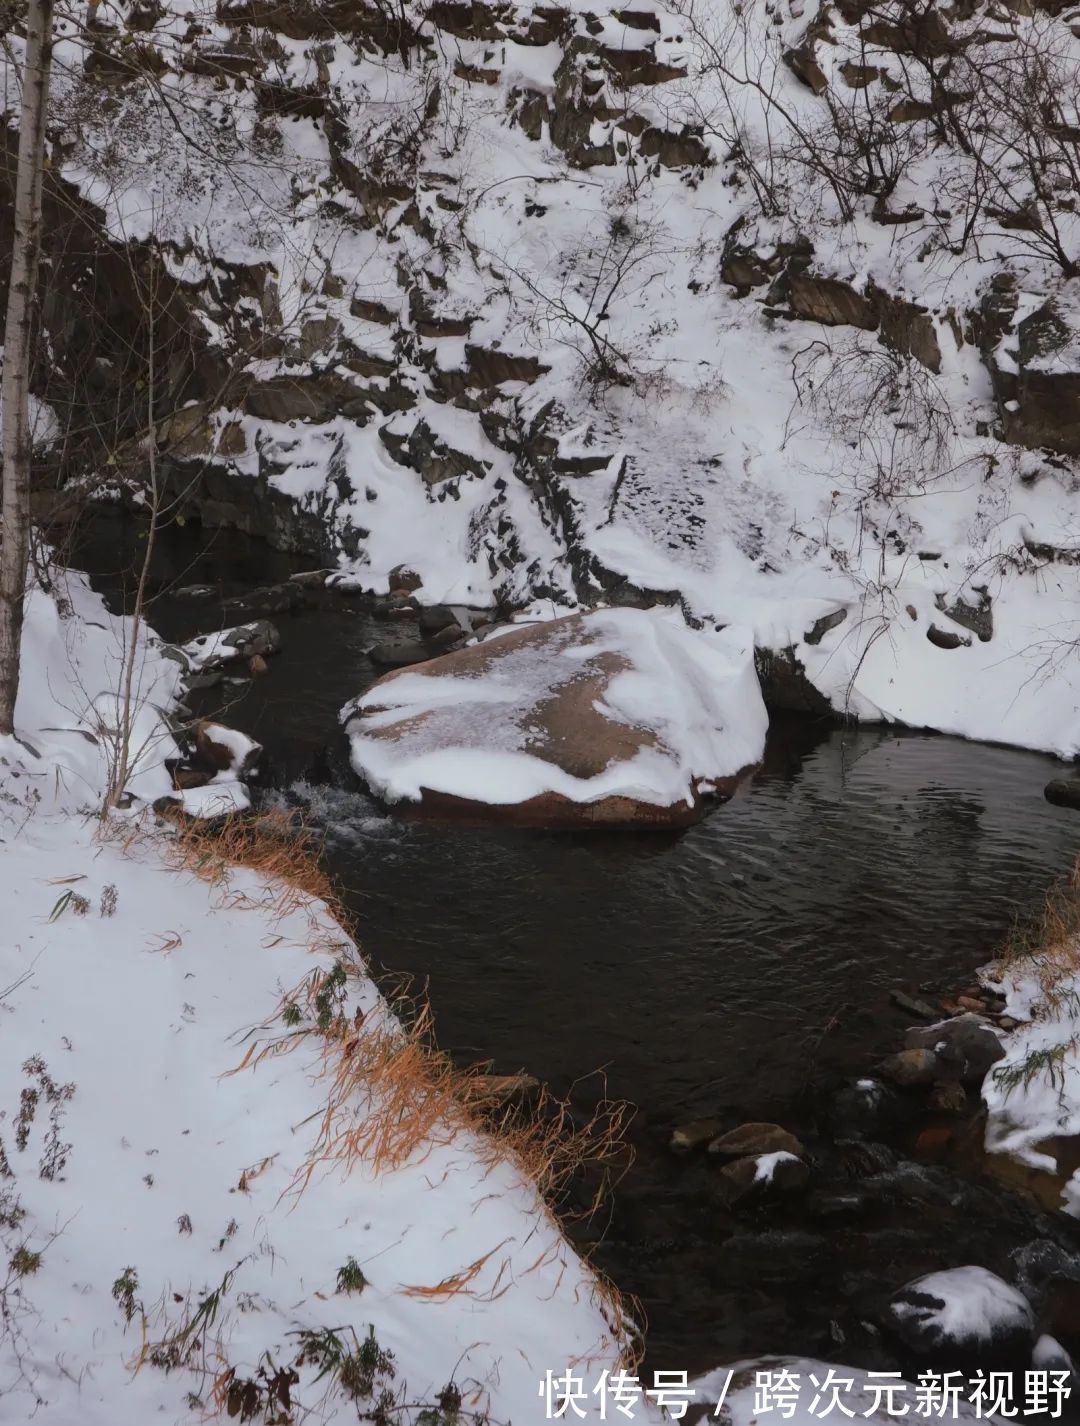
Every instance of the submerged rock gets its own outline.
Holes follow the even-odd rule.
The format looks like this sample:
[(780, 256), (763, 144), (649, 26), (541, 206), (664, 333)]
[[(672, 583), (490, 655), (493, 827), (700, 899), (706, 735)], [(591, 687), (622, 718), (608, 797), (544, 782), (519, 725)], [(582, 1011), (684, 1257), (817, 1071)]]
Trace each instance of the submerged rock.
[(402, 668), (427, 661), (432, 657), (432, 650), (425, 644), (416, 640), (389, 640), (374, 645), (370, 652), (371, 661), (378, 666), (394, 669)]
[(748, 1155), (765, 1155), (784, 1152), (797, 1156), (803, 1152), (802, 1144), (793, 1134), (776, 1124), (764, 1122), (753, 1122), (744, 1124), (714, 1139), (708, 1146), (708, 1153), (728, 1158), (736, 1158)]
[(221, 606), (222, 615), (228, 619), (248, 620), (268, 615), (290, 612), (304, 603), (305, 596), (303, 587), (298, 583), (287, 583), (250, 590), (240, 595), (223, 600)]
[(418, 619), (418, 623), (421, 633), (427, 635), (435, 635), (450, 627), (461, 629), (456, 612), (448, 606), (442, 605), (435, 605), (421, 609)]
[(879, 1071), (893, 1083), (903, 1087), (929, 1086), (940, 1076), (941, 1066), (932, 1048), (919, 1047), (906, 1049), (888, 1057), (879, 1064)]
[(1070, 776), (1070, 777), (1054, 779), (1047, 783), (1044, 789), (1044, 795), (1047, 801), (1057, 805), (1076, 809), (1080, 807), (1080, 777)]
[(388, 674), (343, 711), (355, 770), (376, 793), (392, 803), (411, 803), (427, 814), (471, 816), (537, 826), (680, 827), (698, 821), (711, 799), (727, 797), (762, 754), (767, 723), (749, 642), (737, 629), (710, 635), (689, 630), (677, 617), (650, 610), (602, 610), (505, 630), (483, 642), (433, 659), (417, 672)]
[(702, 1118), (677, 1126), (673, 1131), (668, 1145), (674, 1152), (681, 1153), (689, 1152), (704, 1145), (716, 1137), (721, 1125), (718, 1119)]

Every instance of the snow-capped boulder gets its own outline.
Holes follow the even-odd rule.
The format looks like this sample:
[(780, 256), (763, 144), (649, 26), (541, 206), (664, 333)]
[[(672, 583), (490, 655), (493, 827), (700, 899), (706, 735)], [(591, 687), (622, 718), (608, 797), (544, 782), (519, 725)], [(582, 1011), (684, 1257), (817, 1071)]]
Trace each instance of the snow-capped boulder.
[(196, 760), (212, 774), (226, 772), (239, 780), (254, 775), (262, 753), (261, 745), (243, 733), (216, 722), (200, 720), (192, 731)]
[(909, 1354), (910, 1365), (938, 1370), (974, 1371), (979, 1368), (1020, 1371), (1029, 1368), (1035, 1337), (1035, 1319), (1030, 1303), (1016, 1288), (985, 1268), (970, 1265), (928, 1274), (909, 1283), (893, 1295), (886, 1308), (883, 1324)]
[(728, 1204), (732, 1205), (749, 1196), (775, 1195), (800, 1189), (806, 1185), (810, 1174), (809, 1166), (797, 1155), (783, 1149), (775, 1152), (740, 1158), (725, 1164), (719, 1174), (721, 1189)]
[(391, 803), (413, 803), (428, 813), (481, 815), (526, 825), (679, 827), (697, 821), (711, 800), (730, 795), (741, 776), (761, 758), (767, 725), (749, 637), (732, 628), (716, 634), (691, 631), (671, 613), (618, 608), (508, 629), (485, 641), (429, 661), (421, 669), (388, 673), (343, 711), (354, 768), (376, 793)]

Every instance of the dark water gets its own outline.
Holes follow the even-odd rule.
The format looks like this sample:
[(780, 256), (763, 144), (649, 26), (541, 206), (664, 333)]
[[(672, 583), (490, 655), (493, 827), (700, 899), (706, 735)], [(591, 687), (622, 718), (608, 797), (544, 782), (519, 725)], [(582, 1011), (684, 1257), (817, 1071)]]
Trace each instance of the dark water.
[[(873, 1358), (872, 1349), (853, 1340), (866, 1294), (949, 1262), (980, 1261), (994, 1268), (1033, 1231), (1027, 1215), (980, 1184), (961, 1185), (942, 1170), (896, 1170), (867, 1216), (843, 1219), (733, 1217), (723, 1207), (705, 1161), (674, 1161), (664, 1148), (673, 1123), (705, 1113), (725, 1120), (773, 1117), (809, 1136), (826, 1135), (829, 1086), (895, 1049), (908, 1019), (888, 1002), (890, 988), (955, 992), (995, 952), (1016, 916), (1035, 911), (1052, 879), (1070, 867), (1080, 839), (1077, 816), (1045, 802), (1041, 788), (1060, 766), (1051, 758), (929, 735), (774, 718), (763, 768), (732, 802), (683, 835), (541, 834), (398, 822), (355, 789), (325, 780), (338, 709), (376, 674), (365, 652), (373, 640), (412, 628), (374, 621), (361, 601), (320, 597), (321, 606), (277, 618), (283, 646), (268, 675), (204, 698), (267, 747), (276, 783), (325, 828), (327, 861), (357, 919), (373, 964), (427, 981), (441, 1043), (464, 1060), (492, 1060), (500, 1072), (526, 1068), (585, 1109), (606, 1089), (640, 1106), (632, 1133), (638, 1156), (607, 1218), (580, 1231), (621, 1286), (640, 1295), (650, 1323), (650, 1353), (660, 1365), (702, 1367), (740, 1352), (773, 1348)], [(199, 556), (197, 535), (170, 543), (160, 576), (264, 583), (287, 574), (290, 562), (233, 537)], [(164, 596), (151, 616), (168, 638), (216, 627), (213, 607)], [(84, 557), (109, 587), (126, 558), (121, 533), (89, 544)]]

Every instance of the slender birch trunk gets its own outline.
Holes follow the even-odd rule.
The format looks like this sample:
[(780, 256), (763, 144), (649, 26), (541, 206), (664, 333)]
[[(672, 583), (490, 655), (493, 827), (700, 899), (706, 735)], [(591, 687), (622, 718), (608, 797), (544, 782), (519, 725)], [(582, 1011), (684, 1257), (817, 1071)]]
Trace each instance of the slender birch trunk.
[(29, 0), (17, 164), (13, 247), (4, 339), (3, 371), (0, 398), (2, 485), (2, 557), (0, 561), (0, 735), (12, 734), (19, 679), (20, 646), (30, 533), (31, 436), (29, 414), (32, 319), (40, 243), (46, 119), (52, 45), (52, 17), (54, 0)]

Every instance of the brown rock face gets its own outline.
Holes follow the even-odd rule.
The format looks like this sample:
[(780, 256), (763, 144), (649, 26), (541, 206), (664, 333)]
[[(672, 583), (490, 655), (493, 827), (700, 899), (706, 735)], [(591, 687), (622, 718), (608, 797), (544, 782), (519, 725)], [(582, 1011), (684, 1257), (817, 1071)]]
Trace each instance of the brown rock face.
[(799, 273), (792, 276), (789, 291), (791, 307), (796, 317), (819, 322), (825, 325), (850, 325), (869, 330), (876, 330), (879, 319), (873, 303), (847, 283), (837, 279)]

